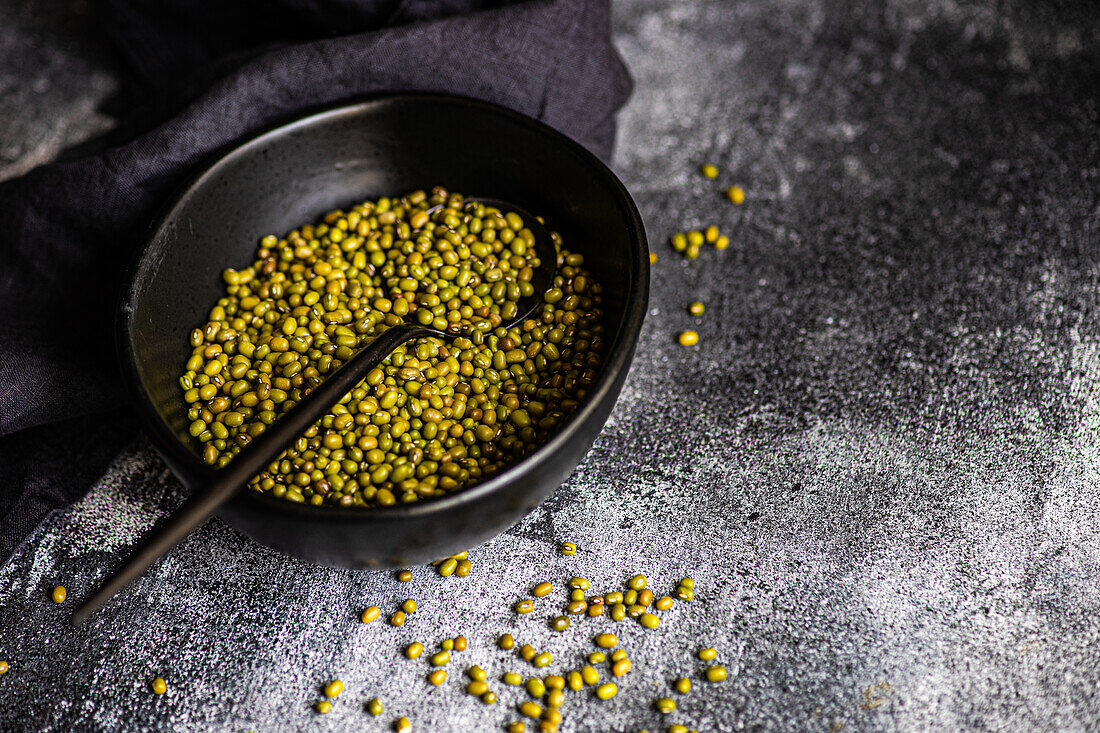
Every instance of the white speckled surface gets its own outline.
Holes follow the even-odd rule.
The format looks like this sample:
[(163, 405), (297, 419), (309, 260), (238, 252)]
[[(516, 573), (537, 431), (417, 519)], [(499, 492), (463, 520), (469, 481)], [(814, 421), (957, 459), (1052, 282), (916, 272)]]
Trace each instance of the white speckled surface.
[[(616, 40), (638, 83), (622, 118), (615, 167), (638, 201), (657, 253), (651, 308), (628, 384), (596, 446), (560, 491), (512, 531), (472, 551), (473, 574), (444, 580), (422, 567), (403, 585), (388, 573), (335, 571), (278, 556), (215, 521), (200, 530), (87, 627), (72, 631), (46, 595), (61, 580), (77, 598), (119, 557), (129, 542), (180, 499), (175, 483), (143, 439), (133, 443), (83, 502), (49, 519), (0, 571), (0, 656), (13, 666), (0, 680), (0, 728), (7, 730), (386, 730), (397, 715), (409, 715), (417, 730), (500, 730), (521, 695), (495, 681), (500, 701), (490, 708), (460, 692), (460, 671), (477, 662), (491, 674), (531, 667), (490, 643), (505, 630), (575, 667), (593, 632), (614, 625), (636, 668), (614, 700), (600, 704), (587, 693), (568, 697), (563, 731), (657, 731), (676, 721), (704, 731), (1093, 730), (1100, 726), (1100, 590), (1100, 142), (1096, 79), (1100, 77), (1100, 23), (1085, 9), (1008, 3), (996, 11), (963, 3), (635, 0), (617, 5)], [(561, 635), (545, 627), (546, 611), (519, 618), (509, 609), (536, 581), (582, 574), (607, 591), (638, 570), (662, 590), (687, 573), (697, 579), (697, 600), (666, 612), (659, 630), (586, 619)], [(696, 688), (664, 722), (649, 705), (677, 675), (699, 673), (692, 651), (702, 643), (716, 645), (732, 679)], [(461, 633), (471, 640), (439, 689), (426, 685), (427, 660), (405, 661), (400, 648)], [(714, 222), (730, 232), (734, 246), (687, 264), (663, 243), (678, 228)], [(366, 604), (390, 609), (407, 596), (422, 607), (401, 629), (356, 620)], [(697, 322), (683, 309), (695, 297), (707, 303), (697, 349), (676, 347), (674, 333)], [(322, 684), (337, 675), (347, 690), (327, 717), (310, 711)], [(720, 197), (730, 182), (745, 185), (749, 201), (737, 210)], [(719, 181), (705, 182), (694, 171), (705, 160), (721, 166)], [(158, 673), (168, 679), (169, 694), (154, 699), (146, 685)], [(387, 708), (379, 720), (366, 715), (364, 703), (379, 695)], [(553, 550), (565, 538), (583, 547), (572, 559)], [(26, 150), (51, 134), (42, 126), (27, 130)]]

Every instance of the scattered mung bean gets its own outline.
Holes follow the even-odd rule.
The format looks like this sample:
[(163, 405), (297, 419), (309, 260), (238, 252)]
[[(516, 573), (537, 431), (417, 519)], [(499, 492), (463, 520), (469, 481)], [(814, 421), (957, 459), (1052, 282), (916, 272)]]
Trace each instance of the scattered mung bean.
[(594, 641), (596, 645), (602, 648), (607, 649), (615, 647), (618, 643), (618, 639), (614, 634), (608, 633), (601, 633), (595, 637)]
[(693, 330), (685, 330), (680, 333), (677, 340), (678, 340), (679, 345), (687, 347), (697, 345), (699, 341), (699, 334)]
[(545, 694), (546, 690), (544, 682), (540, 679), (536, 677), (529, 677), (525, 683), (525, 687), (529, 695), (534, 698), (540, 698)]
[(725, 680), (727, 676), (726, 668), (720, 665), (709, 666), (705, 671), (705, 676), (708, 681), (713, 682), (719, 682)]
[(597, 683), (599, 679), (599, 672), (592, 666), (586, 665), (579, 670), (583, 680), (586, 685), (593, 685)]

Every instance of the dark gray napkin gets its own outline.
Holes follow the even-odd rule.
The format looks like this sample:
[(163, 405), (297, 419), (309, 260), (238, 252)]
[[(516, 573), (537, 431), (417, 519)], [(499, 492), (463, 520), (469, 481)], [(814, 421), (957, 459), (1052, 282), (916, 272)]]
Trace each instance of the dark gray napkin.
[(88, 156), (44, 166), (0, 186), (0, 559), (4, 559), (50, 510), (77, 497), (133, 429), (117, 374), (113, 335), (114, 306), (128, 265), (158, 207), (191, 171), (232, 142), (322, 105), (388, 91), (445, 91), (500, 103), (544, 121), (607, 159), (614, 137), (614, 115), (630, 94), (630, 78), (610, 42), (609, 0), (538, 0), (510, 3), (481, 0), (239, 0), (160, 2), (107, 0), (102, 14), (134, 76), (130, 102), (141, 100), (121, 122), (113, 146)]

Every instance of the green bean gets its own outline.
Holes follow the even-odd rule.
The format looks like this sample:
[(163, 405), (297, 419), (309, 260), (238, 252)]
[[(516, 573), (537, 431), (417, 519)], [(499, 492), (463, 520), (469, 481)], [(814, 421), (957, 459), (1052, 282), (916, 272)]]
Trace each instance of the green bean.
[(607, 700), (614, 696), (617, 692), (617, 686), (611, 682), (607, 682), (596, 688), (596, 696), (601, 700)]
[(608, 633), (602, 633), (598, 635), (594, 639), (596, 645), (602, 648), (607, 649), (615, 647), (618, 643), (618, 639), (614, 634)]
[(545, 694), (546, 690), (544, 682), (540, 679), (536, 677), (531, 677), (525, 682), (525, 687), (529, 695), (534, 698), (540, 698)]

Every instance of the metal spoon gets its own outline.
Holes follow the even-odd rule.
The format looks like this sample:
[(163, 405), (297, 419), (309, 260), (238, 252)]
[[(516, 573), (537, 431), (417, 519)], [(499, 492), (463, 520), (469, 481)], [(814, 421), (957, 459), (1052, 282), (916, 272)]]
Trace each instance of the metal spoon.
[[(213, 514), (253, 477), (269, 464), (401, 344), (414, 339), (432, 337), (450, 340), (468, 334), (457, 327), (446, 331), (407, 322), (389, 328), (361, 349), (335, 372), (301, 398), (299, 402), (238, 453), (226, 466), (218, 470), (209, 484), (191, 497), (143, 542), (128, 558), (72, 615), (72, 624), (79, 625), (124, 587), (137, 577)], [(533, 295), (521, 300), (515, 317), (500, 326), (510, 328), (531, 316), (543, 302), (542, 295), (553, 286), (557, 257), (555, 245), (550, 235), (534, 216), (514, 205), (492, 199), (469, 199), (500, 210), (518, 214), (534, 235), (536, 252), (540, 263), (532, 276)]]

